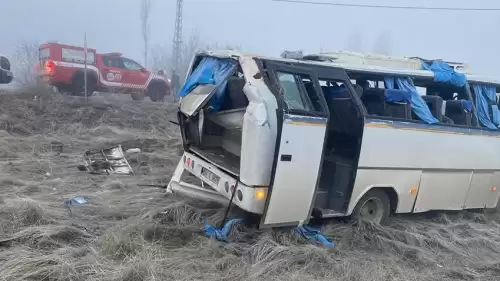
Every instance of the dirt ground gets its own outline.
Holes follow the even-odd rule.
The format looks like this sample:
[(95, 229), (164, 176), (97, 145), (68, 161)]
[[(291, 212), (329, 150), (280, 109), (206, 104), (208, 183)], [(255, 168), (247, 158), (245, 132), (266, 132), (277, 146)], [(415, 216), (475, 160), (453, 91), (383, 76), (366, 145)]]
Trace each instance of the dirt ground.
[[(28, 93), (0, 94), (0, 280), (138, 280), (381, 280), (500, 280), (500, 216), (496, 213), (467, 212), (447, 214), (392, 217), (388, 226), (382, 227), (368, 225), (354, 226), (338, 221), (330, 222), (323, 231), (338, 245), (333, 249), (325, 249), (305, 243), (290, 230), (259, 231), (238, 226), (232, 231), (230, 243), (224, 244), (205, 238), (201, 230), (205, 221), (219, 222), (224, 210), (216, 205), (165, 194), (162, 188), (140, 186), (140, 184), (167, 184), (179, 157), (176, 152), (180, 146), (177, 127), (167, 121), (173, 119), (175, 107), (171, 105), (132, 101), (128, 96), (93, 96), (88, 103), (79, 98), (57, 96), (40, 90), (32, 90)], [(128, 158), (137, 176), (114, 176), (92, 175), (75, 168), (82, 163), (84, 151), (115, 144), (142, 148), (142, 153)], [(89, 203), (68, 208), (62, 202), (75, 196), (87, 196)], [(57, 156), (49, 150), (51, 141), (63, 142), (63, 152)]]

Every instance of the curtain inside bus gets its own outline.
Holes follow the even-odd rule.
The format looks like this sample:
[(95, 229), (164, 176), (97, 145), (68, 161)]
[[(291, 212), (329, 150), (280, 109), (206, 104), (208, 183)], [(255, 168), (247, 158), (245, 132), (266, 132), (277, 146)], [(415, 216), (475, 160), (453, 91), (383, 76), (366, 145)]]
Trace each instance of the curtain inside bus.
[(467, 81), (465, 74), (457, 73), (451, 66), (446, 63), (442, 61), (433, 61), (431, 65), (429, 65), (423, 61), (421, 62), (423, 69), (431, 71), (434, 75), (434, 81), (436, 82), (447, 83), (453, 85), (457, 87), (464, 87)]
[[(493, 85), (477, 84), (472, 84), (473, 89), (475, 94), (475, 99), (477, 114), (480, 124), (490, 129), (497, 129), (500, 124), (500, 118), (498, 110), (498, 106), (496, 104), (496, 89)], [(490, 118), (490, 109), (492, 114), (492, 118)]]
[(204, 57), (188, 78), (179, 93), (179, 97), (184, 97), (190, 93), (195, 88), (200, 85), (207, 84), (217, 85), (217, 89), (214, 95), (211, 99), (209, 103), (212, 112), (218, 111), (223, 101), (227, 83), (226, 79), (235, 69), (236, 65), (236, 61), (229, 59), (223, 59), (212, 57)]
[(399, 90), (405, 91), (410, 93), (410, 104), (413, 112), (423, 121), (429, 124), (435, 124), (439, 122), (432, 114), (429, 108), (426, 103), (419, 94), (411, 79), (408, 77), (385, 77), (385, 87), (390, 90), (395, 89), (396, 84)]

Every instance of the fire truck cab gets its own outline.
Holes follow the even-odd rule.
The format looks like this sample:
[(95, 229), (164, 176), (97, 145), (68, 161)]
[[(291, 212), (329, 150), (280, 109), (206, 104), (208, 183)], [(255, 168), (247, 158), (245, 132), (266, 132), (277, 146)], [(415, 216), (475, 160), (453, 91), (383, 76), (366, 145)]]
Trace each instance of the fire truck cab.
[(171, 93), (170, 80), (163, 75), (155, 74), (148, 70), (132, 59), (127, 58), (116, 52), (99, 54), (94, 48), (87, 48), (87, 54), (83, 47), (74, 46), (57, 43), (48, 43), (40, 45), (39, 52), (39, 63), (37, 67), (40, 78), (58, 89), (59, 92), (70, 93), (74, 95), (84, 95), (85, 81), (84, 73), (87, 72), (87, 93), (91, 94), (95, 91), (121, 93), (130, 93), (133, 99), (141, 101), (146, 95), (153, 101), (158, 102), (163, 101), (165, 96)]

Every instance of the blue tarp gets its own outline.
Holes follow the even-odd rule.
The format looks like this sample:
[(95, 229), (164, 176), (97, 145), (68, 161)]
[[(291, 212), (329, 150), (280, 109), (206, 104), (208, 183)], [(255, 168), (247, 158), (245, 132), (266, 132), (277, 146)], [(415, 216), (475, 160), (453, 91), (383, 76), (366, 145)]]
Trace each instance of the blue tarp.
[(386, 89), (384, 93), (385, 100), (389, 102), (410, 102), (411, 100), (411, 92), (407, 91), (391, 89)]
[[(205, 224), (204, 229), (205, 236), (216, 240), (222, 242), (228, 242), (228, 237), (232, 228), (235, 223), (239, 223), (244, 221), (241, 219), (229, 219), (224, 225), (221, 229), (219, 229), (207, 223)], [(303, 238), (314, 243), (320, 244), (328, 248), (332, 248), (337, 244), (331, 241), (317, 229), (307, 225), (303, 225), (295, 229)]]
[(500, 114), (499, 109), (497, 105), (491, 105), (492, 113), (492, 120), (494, 124), (498, 127), (500, 124)]
[(412, 81), (409, 77), (385, 77), (385, 85), (386, 89), (395, 89), (395, 82), (399, 89), (411, 93), (410, 104), (413, 112), (423, 121), (429, 124), (435, 124), (440, 122), (432, 114), (429, 108), (426, 103), (419, 94), (416, 89)]
[(432, 71), (434, 74), (434, 82), (438, 82), (451, 84), (458, 87), (464, 87), (467, 81), (465, 74), (457, 73), (451, 66), (446, 63), (442, 61), (433, 61), (430, 66), (426, 63), (422, 61), (422, 67), (426, 70)]
[(311, 241), (315, 243), (318, 243), (328, 248), (332, 248), (334, 247), (336, 243), (331, 241), (319, 231), (319, 230), (309, 226), (305, 225), (303, 226), (297, 227), (296, 230), (304, 239)]
[(226, 86), (227, 84), (226, 79), (235, 69), (236, 65), (236, 61), (229, 59), (223, 59), (212, 57), (204, 57), (196, 68), (187, 79), (181, 90), (179, 92), (179, 96), (183, 97), (187, 95), (195, 88), (199, 85), (207, 84), (218, 85), (218, 87), (214, 95), (211, 99), (209, 103), (213, 111), (218, 111), (223, 101), (226, 90)]
[[(490, 110), (490, 102), (496, 101), (496, 89), (493, 85), (476, 84), (472, 84), (475, 95), (475, 99), (477, 113), (480, 124), (488, 128), (493, 129), (497, 129), (497, 127), (494, 123), (490, 118), (489, 114)], [(494, 106), (496, 107), (491, 110), (498, 111), (498, 107)], [(497, 115), (498, 116), (498, 112), (496, 114), (494, 111), (493, 116)], [(498, 117), (497, 121), (498, 123)]]
[(230, 232), (233, 225), (233, 224), (244, 221), (241, 219), (231, 219), (225, 223), (222, 229), (219, 229), (207, 223), (204, 227), (204, 232), (207, 237), (223, 242), (228, 242), (228, 236)]
[(466, 112), (471, 113), (472, 111), (473, 105), (472, 101), (466, 100), (461, 100), (461, 104), (465, 111), (468, 111)]

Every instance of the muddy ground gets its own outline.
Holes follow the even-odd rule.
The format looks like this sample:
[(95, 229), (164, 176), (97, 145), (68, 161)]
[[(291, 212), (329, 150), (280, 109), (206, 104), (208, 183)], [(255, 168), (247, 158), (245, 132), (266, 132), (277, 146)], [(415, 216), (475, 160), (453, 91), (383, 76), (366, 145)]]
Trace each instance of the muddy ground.
[[(500, 217), (495, 213), (466, 212), (450, 214), (393, 217), (388, 226), (379, 227), (368, 225), (354, 226), (338, 221), (331, 222), (323, 231), (338, 245), (333, 249), (325, 249), (305, 243), (290, 230), (258, 231), (237, 226), (231, 235), (232, 243), (224, 244), (204, 238), (201, 230), (205, 221), (218, 222), (224, 211), (218, 206), (174, 196), (166, 196), (162, 188), (140, 186), (140, 184), (167, 184), (178, 159), (177, 151), (180, 144), (177, 127), (167, 121), (173, 119), (174, 106), (145, 101), (136, 103), (127, 96), (95, 96), (87, 103), (80, 98), (58, 96), (38, 90), (14, 94), (0, 93), (0, 280), (255, 280), (500, 280)], [(113, 176), (91, 175), (76, 168), (82, 161), (82, 153), (87, 149), (104, 147), (115, 144), (141, 148), (142, 152), (129, 158), (137, 176)], [(62, 202), (75, 196), (86, 196), (90, 203), (68, 208)], [(64, 143), (63, 152), (57, 156), (50, 148), (53, 141)]]

